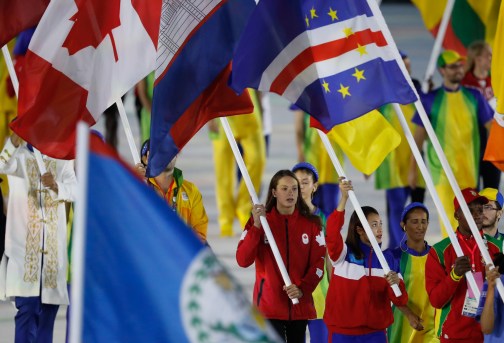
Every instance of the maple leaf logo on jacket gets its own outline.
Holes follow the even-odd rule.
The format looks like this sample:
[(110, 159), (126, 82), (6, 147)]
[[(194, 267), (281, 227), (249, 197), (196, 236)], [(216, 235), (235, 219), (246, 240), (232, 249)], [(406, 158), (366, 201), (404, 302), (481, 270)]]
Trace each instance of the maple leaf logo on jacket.
[(72, 55), (89, 46), (96, 48), (104, 40), (107, 35), (110, 36), (116, 63), (118, 60), (118, 56), (112, 30), (120, 26), (120, 0), (75, 0), (78, 10), (70, 19), (75, 22), (62, 45), (69, 50), (69, 54)]

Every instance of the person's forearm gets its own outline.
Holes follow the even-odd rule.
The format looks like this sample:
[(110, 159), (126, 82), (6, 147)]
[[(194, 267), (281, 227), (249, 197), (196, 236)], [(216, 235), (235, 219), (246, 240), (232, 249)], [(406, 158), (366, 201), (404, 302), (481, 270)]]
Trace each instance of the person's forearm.
[(489, 334), (493, 332), (495, 318), (494, 309), (494, 296), (495, 298), (494, 288), (489, 288), (487, 292), (487, 296), (481, 316), (480, 320), (482, 332), (485, 334)]

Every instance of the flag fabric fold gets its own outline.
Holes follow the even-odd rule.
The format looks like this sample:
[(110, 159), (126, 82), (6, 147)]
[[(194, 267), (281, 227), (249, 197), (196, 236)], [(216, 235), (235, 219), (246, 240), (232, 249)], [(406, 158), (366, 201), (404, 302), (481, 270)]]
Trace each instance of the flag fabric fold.
[(328, 130), (334, 126), (354, 119), (379, 107), (384, 104), (394, 102), (404, 104), (413, 102), (417, 99), (403, 75), (396, 61), (398, 53), (389, 46), (366, 0), (342, 1), (337, 2), (325, 0), (312, 3), (300, 0), (261, 0), (253, 13), (236, 49), (233, 59), (233, 68), (231, 82), (232, 88), (239, 92), (248, 87), (279, 94), (287, 99), (314, 117)]
[[(253, 108), (248, 94), (238, 96), (227, 86), (228, 68), (233, 51), (251, 12), (255, 6), (254, 0), (208, 0), (183, 2), (164, 0), (161, 20), (151, 123), (150, 151), (147, 175), (158, 175), (194, 134), (209, 120), (220, 116), (251, 113)], [(188, 131), (181, 132), (181, 127)]]
[(0, 48), (6, 44), (12, 39), (16, 37), (19, 33), (26, 29), (37, 25), (49, 3), (49, 0), (0, 0)]
[[(273, 329), (248, 302), (240, 287), (231, 277), (208, 247), (204, 245), (167, 204), (118, 158), (115, 151), (92, 135), (88, 167), (86, 230), (84, 246), (84, 266), (82, 342), (215, 342), (278, 342)], [(80, 309), (71, 307), (72, 314)]]
[(148, 6), (136, 0), (110, 0), (106, 1), (90, 0), (52, 0), (42, 18), (31, 41), (24, 62), (24, 70), (19, 77), (20, 83), (18, 119), (10, 125), (16, 133), (43, 153), (55, 158), (69, 159), (74, 157), (76, 123), (81, 119), (91, 125), (96, 122), (101, 113), (128, 91), (140, 80), (154, 69), (156, 55), (157, 35), (153, 36), (153, 32), (158, 33), (161, 7), (161, 0), (148, 1)]
[[(496, 30), (499, 6), (502, 0), (456, 0), (454, 6), (443, 43), (445, 49), (455, 50), (463, 56), (467, 54), (467, 48), (474, 40), (486, 40), (492, 47)], [(431, 32), (434, 37), (436, 36), (447, 4), (447, 0), (412, 0), (413, 4), (418, 8), (427, 29)]]
[(367, 175), (371, 174), (378, 168), (389, 153), (399, 146), (401, 139), (400, 135), (376, 109), (369, 113), (345, 123), (336, 125), (328, 132), (324, 130), (323, 126), (311, 116), (310, 126), (325, 131), (331, 141), (334, 141), (341, 148), (352, 164), (356, 169)]

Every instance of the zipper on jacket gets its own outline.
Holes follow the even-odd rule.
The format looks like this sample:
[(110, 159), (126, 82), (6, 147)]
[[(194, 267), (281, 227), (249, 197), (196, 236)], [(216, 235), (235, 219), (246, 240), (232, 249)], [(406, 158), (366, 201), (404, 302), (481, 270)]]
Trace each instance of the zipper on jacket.
[[(289, 252), (289, 240), (288, 225), (288, 221), (289, 220), (285, 219), (285, 223), (286, 241), (286, 265), (287, 273), (289, 274), (290, 255)], [(289, 297), (287, 297), (289, 313), (289, 320), (293, 320), (291, 318), (291, 316), (292, 303)]]
[(369, 268), (369, 276), (373, 275), (372, 274), (372, 260), (373, 248), (370, 249), (369, 261), (369, 265), (368, 270)]
[(263, 277), (260, 282), (260, 285), (257, 297), (257, 305), (255, 306), (259, 307), (260, 301), (262, 295), (263, 289), (263, 287), (265, 280)]

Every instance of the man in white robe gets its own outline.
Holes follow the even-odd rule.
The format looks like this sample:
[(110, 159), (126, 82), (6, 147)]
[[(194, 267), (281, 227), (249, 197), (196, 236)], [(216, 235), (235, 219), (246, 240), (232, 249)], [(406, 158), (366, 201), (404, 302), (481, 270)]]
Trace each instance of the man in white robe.
[(54, 322), (60, 304), (68, 304), (66, 281), (68, 261), (67, 248), (67, 228), (65, 203), (75, 200), (76, 178), (72, 161), (57, 160), (44, 156), (43, 161), (48, 172), (41, 176), (32, 148), (14, 134), (7, 142), (0, 155), (0, 172), (7, 174), (9, 178), (10, 190), (7, 217), (5, 251), (0, 264), (0, 300), (14, 300), (18, 311), (15, 318), (15, 342), (52, 342)]

